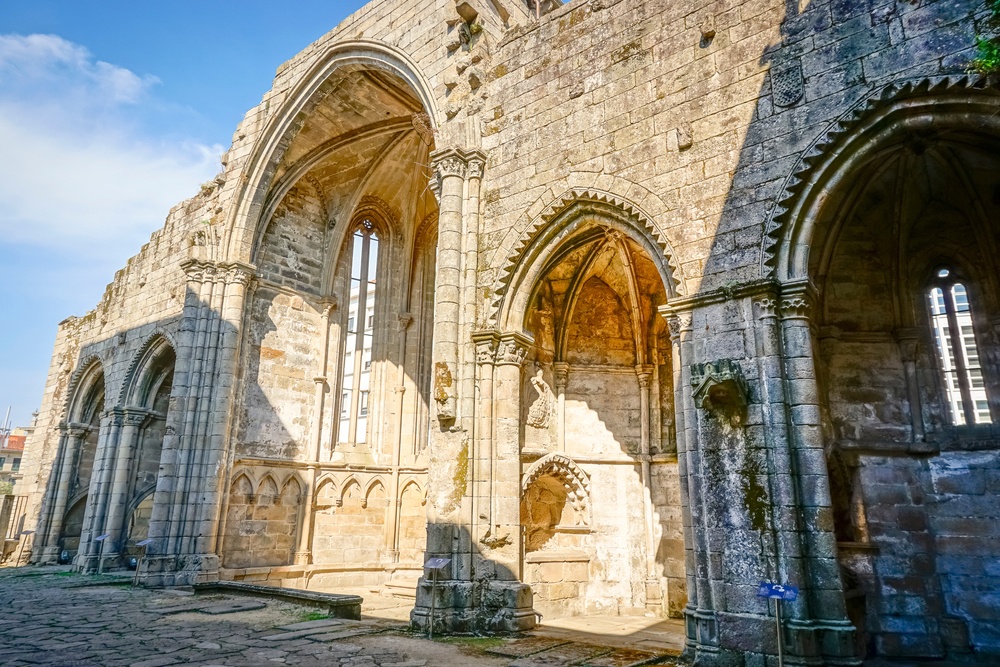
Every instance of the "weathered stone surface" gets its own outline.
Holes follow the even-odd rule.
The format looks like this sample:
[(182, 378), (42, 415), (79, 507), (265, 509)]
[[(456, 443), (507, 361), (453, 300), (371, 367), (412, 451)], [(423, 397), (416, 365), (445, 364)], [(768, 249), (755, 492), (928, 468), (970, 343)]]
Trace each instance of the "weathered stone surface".
[[(1000, 397), (998, 103), (996, 82), (964, 74), (985, 10), (969, 0), (908, 3), (818, 0), (803, 6), (771, 0), (710, 8), (671, 0), (568, 2), (381, 0), (368, 5), (279, 69), (272, 88), (240, 124), (219, 177), (182, 205), (117, 276), (95, 311), (61, 323), (38, 423), (23, 465), (36, 532), (31, 558), (52, 563), (65, 551), (82, 571), (115, 566), (144, 553), (139, 576), (151, 586), (226, 580), (299, 588), (363, 587), (416, 598), (413, 625), (440, 631), (522, 630), (545, 617), (599, 612), (686, 617), (690, 650), (704, 662), (763, 664), (771, 652), (769, 606), (754, 593), (761, 579), (794, 583), (802, 591), (789, 616), (788, 654), (803, 662), (847, 664), (864, 653), (916, 658), (999, 653), (1000, 573), (997, 568)], [(966, 295), (942, 315), (933, 290)], [(433, 572), (422, 567), (431, 556), (449, 560)]]

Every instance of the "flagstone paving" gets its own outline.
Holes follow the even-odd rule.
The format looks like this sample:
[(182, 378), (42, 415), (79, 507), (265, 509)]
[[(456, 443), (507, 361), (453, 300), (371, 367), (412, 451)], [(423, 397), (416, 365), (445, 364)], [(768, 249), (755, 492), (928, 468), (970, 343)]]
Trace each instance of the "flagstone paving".
[(598, 635), (587, 635), (585, 642), (565, 630), (556, 637), (526, 635), (507, 638), (450, 637), (432, 641), (411, 633), (398, 619), (365, 617), (360, 621), (318, 618), (316, 610), (279, 600), (240, 597), (228, 594), (194, 595), (189, 591), (131, 588), (128, 578), (75, 575), (62, 568), (23, 568), (0, 569), (0, 664), (4, 667), (166, 667), (175, 665), (269, 667), (279, 664), (333, 667), (591, 667), (674, 663), (668, 652), (647, 646), (629, 646), (621, 638), (602, 646)]

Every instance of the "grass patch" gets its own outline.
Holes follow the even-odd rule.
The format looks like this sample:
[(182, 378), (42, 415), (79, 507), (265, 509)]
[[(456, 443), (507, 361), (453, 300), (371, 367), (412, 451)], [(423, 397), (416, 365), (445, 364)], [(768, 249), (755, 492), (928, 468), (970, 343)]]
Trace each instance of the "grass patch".
[(319, 611), (309, 611), (301, 614), (301, 621), (310, 621), (323, 620), (329, 618), (329, 614), (325, 612)]

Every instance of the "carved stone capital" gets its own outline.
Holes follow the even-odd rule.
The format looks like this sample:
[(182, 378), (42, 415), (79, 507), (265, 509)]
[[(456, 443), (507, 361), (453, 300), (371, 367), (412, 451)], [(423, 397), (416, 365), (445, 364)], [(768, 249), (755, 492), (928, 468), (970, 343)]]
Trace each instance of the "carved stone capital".
[(124, 411), (120, 408), (114, 407), (105, 411), (102, 415), (102, 419), (107, 419), (108, 425), (117, 426), (121, 426), (124, 422)]
[(188, 259), (181, 263), (181, 267), (184, 271), (188, 282), (199, 283), (213, 280), (217, 272), (217, 268), (212, 262), (195, 259)]
[(767, 294), (756, 298), (753, 302), (755, 306), (757, 317), (760, 319), (777, 318), (778, 314), (779, 305), (777, 297), (771, 294)]
[(533, 340), (529, 337), (523, 334), (511, 332), (502, 334), (501, 333), (497, 353), (497, 359), (496, 363), (499, 365), (515, 365), (520, 366), (524, 361), (530, 348), (533, 344)]
[(70, 438), (83, 439), (91, 432), (92, 428), (89, 424), (71, 423), (66, 426), (66, 433)]
[(636, 368), (636, 373), (640, 388), (648, 388), (650, 385), (652, 377), (652, 366), (646, 365), (638, 365)]
[(413, 317), (411, 313), (405, 312), (407, 313), (399, 313), (397, 316), (398, 327), (400, 332), (405, 332), (413, 321)]
[(435, 159), (433, 165), (440, 180), (451, 177), (465, 178), (466, 174), (466, 164), (460, 155), (450, 152), (440, 157)]
[(808, 320), (811, 316), (815, 300), (815, 292), (809, 283), (801, 282), (782, 287), (779, 311), (780, 316), (782, 320)]
[(666, 307), (660, 307), (659, 311), (666, 321), (668, 328), (670, 338), (673, 343), (677, 343), (683, 333), (692, 331), (693, 325), (693, 317), (691, 312), (686, 311), (676, 312)]
[(568, 382), (569, 364), (565, 362), (554, 362), (553, 367), (554, 381), (557, 388), (565, 388)]
[(253, 268), (249, 266), (238, 264), (231, 264), (220, 268), (224, 269), (223, 277), (225, 283), (239, 285), (246, 287), (253, 280), (255, 273)]
[(124, 409), (123, 420), (124, 425), (130, 426), (141, 427), (145, 422), (149, 416), (149, 412), (145, 410), (129, 409)]
[(915, 328), (902, 328), (896, 330), (895, 336), (903, 362), (915, 362), (919, 354), (922, 330)]
[(338, 300), (332, 295), (323, 298), (318, 304), (325, 319), (329, 319), (338, 306)]
[(472, 338), (476, 346), (476, 360), (478, 364), (491, 364), (495, 363), (499, 337), (497, 332), (492, 330), (486, 330), (482, 331), (477, 331), (472, 333)]
[(468, 177), (471, 179), (480, 179), (483, 177), (485, 165), (485, 160), (477, 156), (475, 157), (471, 157), (468, 162)]
[(811, 300), (803, 294), (787, 296), (782, 298), (780, 308), (781, 319), (785, 320), (796, 319), (808, 320), (810, 316), (812, 308)]

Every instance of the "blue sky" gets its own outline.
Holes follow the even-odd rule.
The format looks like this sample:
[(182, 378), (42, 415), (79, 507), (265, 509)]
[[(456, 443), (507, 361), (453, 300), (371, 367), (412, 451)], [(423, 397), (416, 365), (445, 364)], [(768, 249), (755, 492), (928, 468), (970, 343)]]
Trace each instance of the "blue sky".
[(199, 184), (214, 176), (239, 120), (268, 90), (276, 68), (364, 4), (364, 0), (302, 1), (288, 4), (262, 1), (222, 2), (31, 1), (0, 4), (0, 313), (0, 421), (10, 404), (13, 425), (26, 425), (41, 399), (58, 322), (70, 315), (81, 315), (96, 305), (112, 276), (161, 224), (171, 206), (197, 192)]

